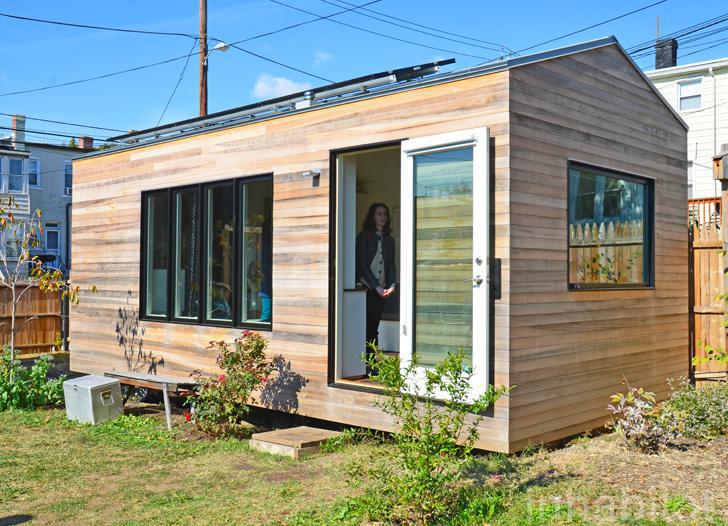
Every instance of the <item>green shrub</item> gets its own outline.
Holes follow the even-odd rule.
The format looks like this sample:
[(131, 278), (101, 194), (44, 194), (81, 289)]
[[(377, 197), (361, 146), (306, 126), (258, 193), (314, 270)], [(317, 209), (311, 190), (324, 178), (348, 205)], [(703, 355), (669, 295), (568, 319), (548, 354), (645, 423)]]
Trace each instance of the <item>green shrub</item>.
[(249, 428), (244, 425), (243, 418), (249, 410), (248, 405), (253, 392), (264, 385), (274, 368), (272, 361), (267, 358), (265, 352), (267, 341), (257, 333), (250, 331), (243, 331), (242, 336), (235, 340), (232, 345), (224, 341), (212, 342), (209, 348), (218, 351), (217, 364), (225, 373), (211, 378), (198, 371), (194, 374), (199, 384), (193, 395), (188, 398), (188, 404), (192, 409), (194, 423), (201, 431), (214, 436), (244, 436)]
[(45, 406), (55, 406), (63, 404), (63, 383), (65, 376), (50, 380), (48, 378), (48, 371), (50, 367), (50, 360), (48, 356), (42, 356), (29, 368), (23, 367), (19, 361), (11, 359), (10, 349), (5, 348), (0, 357), (0, 411), (12, 409), (32, 409)]
[(460, 352), (450, 354), (433, 368), (424, 370), (424, 379), (417, 383), (418, 365), (415, 358), (403, 371), (398, 356), (386, 357), (377, 349), (369, 359), (370, 366), (378, 371), (375, 378), (384, 388), (384, 395), (376, 404), (394, 419), (399, 430), (392, 435), (393, 446), (378, 448), (380, 458), (370, 466), (363, 466), (359, 474), (368, 481), (366, 495), (368, 513), (371, 518), (397, 524), (458, 524), (481, 523), (498, 509), (500, 501), (483, 491), (476, 491), (467, 469), (472, 460), (472, 449), (478, 438), (478, 426), (486, 410), (509, 389), (489, 387), (486, 392), (473, 399), (471, 395), (472, 370), (464, 366), (464, 354)]
[(627, 384), (627, 393), (618, 393), (612, 396), (612, 405), (607, 406), (612, 414), (618, 417), (610, 424), (625, 440), (628, 445), (644, 453), (655, 453), (680, 437), (680, 426), (678, 416), (669, 408), (661, 407), (656, 402), (654, 393), (648, 392), (641, 388), (632, 387)]
[(728, 383), (722, 382), (710, 384), (698, 390), (685, 379), (675, 381), (670, 381), (671, 395), (665, 403), (667, 407), (678, 415), (681, 421), (684, 435), (694, 438), (705, 439), (713, 438), (722, 434), (728, 434)]

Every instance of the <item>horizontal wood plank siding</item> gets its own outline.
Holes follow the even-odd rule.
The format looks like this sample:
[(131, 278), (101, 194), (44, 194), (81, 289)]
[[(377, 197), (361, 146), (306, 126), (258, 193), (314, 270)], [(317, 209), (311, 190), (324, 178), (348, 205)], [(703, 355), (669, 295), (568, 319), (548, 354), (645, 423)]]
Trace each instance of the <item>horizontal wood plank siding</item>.
[[(392, 425), (373, 405), (376, 395), (328, 386), (328, 311), (330, 150), (489, 126), (493, 140), (495, 175), (496, 256), (503, 259), (503, 299), (497, 302), (495, 314), (495, 376), (498, 383), (508, 382), (508, 218), (509, 210), (508, 187), (509, 144), (508, 127), (508, 72), (489, 75), (218, 131), (128, 151), (77, 161), (74, 166), (73, 250), (74, 259), (73, 278), (82, 288), (95, 284), (100, 292), (94, 295), (84, 294), (79, 305), (72, 308), (71, 339), (71, 369), (89, 373), (135, 368), (146, 372), (151, 368), (164, 375), (186, 376), (194, 369), (215, 372), (215, 355), (205, 348), (211, 340), (233, 339), (239, 331), (211, 327), (138, 321), (139, 287), (140, 213), (141, 191), (273, 172), (273, 329), (264, 335), (270, 339), (270, 355), (281, 357), (282, 380), (275, 387), (282, 389), (274, 398), (262, 396), (265, 405), (319, 418), (388, 430)], [(480, 445), (483, 449), (508, 450), (508, 399), (498, 402), (493, 418), (484, 419)], [(322, 167), (319, 186), (313, 188), (311, 178), (303, 172)]]
[[(687, 375), (688, 311), (687, 300), (686, 151), (685, 130), (614, 46), (511, 70), (510, 89), (510, 186), (511, 212), (509, 225), (511, 274), (509, 339), (510, 381), (517, 386), (510, 396), (510, 448), (515, 451), (531, 443), (554, 440), (605, 424), (609, 395), (622, 389), (621, 378), (665, 396), (667, 378)], [(655, 179), (655, 288), (646, 290), (568, 291), (567, 192), (567, 164), (570, 159)]]
[[(142, 191), (273, 172), (273, 329), (268, 334), (271, 355), (279, 357), (280, 380), (276, 397), (262, 396), (263, 405), (344, 423), (388, 430), (393, 425), (373, 404), (377, 395), (328, 385), (330, 191), (333, 186), (329, 169), (330, 151), (487, 126), (491, 131), (494, 257), (502, 259), (502, 298), (494, 302), (494, 383), (517, 386), (509, 396), (497, 402), (493, 416), (483, 420), (479, 448), (513, 452), (531, 443), (554, 440), (604, 424), (609, 395), (619, 390), (622, 377), (664, 396), (667, 378), (687, 374), (687, 318), (686, 130), (614, 45), (486, 75), (240, 126), (79, 161), (74, 164), (73, 278), (83, 289), (96, 284), (99, 294), (84, 294), (79, 305), (72, 307), (71, 368), (84, 372), (155, 368), (161, 374), (186, 376), (196, 368), (215, 373), (215, 356), (206, 349), (208, 341), (235, 338), (236, 330), (138, 320), (139, 288), (140, 210)], [(568, 292), (567, 161), (574, 160), (655, 179), (655, 262), (654, 289)], [(318, 187), (304, 172), (322, 168)]]

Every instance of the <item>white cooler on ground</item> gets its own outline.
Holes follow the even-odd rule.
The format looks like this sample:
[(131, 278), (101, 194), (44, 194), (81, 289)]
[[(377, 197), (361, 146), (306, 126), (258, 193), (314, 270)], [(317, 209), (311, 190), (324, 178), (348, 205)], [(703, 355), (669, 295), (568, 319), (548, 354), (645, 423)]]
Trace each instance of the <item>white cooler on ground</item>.
[(112, 420), (123, 414), (122, 400), (119, 380), (95, 375), (89, 375), (73, 379), (67, 380), (63, 383), (67, 418), (71, 420), (75, 420), (84, 423), (97, 424)]

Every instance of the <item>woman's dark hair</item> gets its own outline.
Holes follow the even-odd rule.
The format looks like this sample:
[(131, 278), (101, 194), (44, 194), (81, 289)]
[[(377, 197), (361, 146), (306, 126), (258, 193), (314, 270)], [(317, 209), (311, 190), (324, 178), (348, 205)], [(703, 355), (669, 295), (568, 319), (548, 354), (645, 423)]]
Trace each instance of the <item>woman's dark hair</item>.
[(362, 231), (375, 232), (377, 231), (374, 217), (375, 212), (379, 207), (383, 207), (387, 213), (387, 221), (383, 229), (383, 233), (390, 236), (392, 231), (391, 226), (391, 214), (389, 208), (386, 204), (374, 202), (376, 203), (371, 204), (364, 220), (362, 224)]

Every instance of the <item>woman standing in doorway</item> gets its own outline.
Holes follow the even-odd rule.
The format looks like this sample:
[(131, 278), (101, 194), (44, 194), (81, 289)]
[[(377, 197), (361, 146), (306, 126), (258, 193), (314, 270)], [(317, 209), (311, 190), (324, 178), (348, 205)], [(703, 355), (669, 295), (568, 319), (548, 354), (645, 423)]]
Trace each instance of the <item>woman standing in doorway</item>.
[[(377, 343), (379, 326), (385, 301), (390, 296), (395, 292), (396, 275), (395, 248), (394, 240), (391, 235), (391, 218), (389, 209), (385, 203), (373, 203), (369, 208), (362, 225), (362, 230), (358, 235), (356, 241), (356, 269), (357, 281), (367, 289), (366, 304), (366, 343)], [(371, 353), (368, 346), (367, 354)]]

